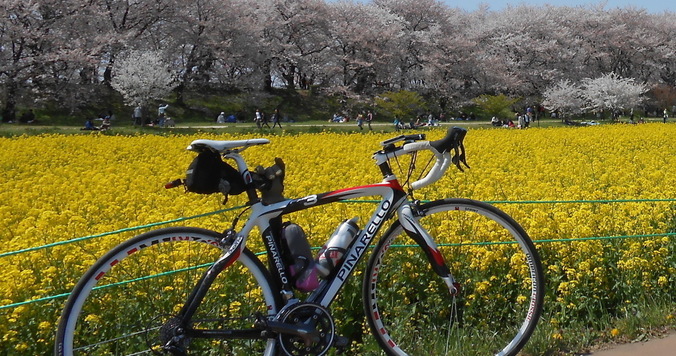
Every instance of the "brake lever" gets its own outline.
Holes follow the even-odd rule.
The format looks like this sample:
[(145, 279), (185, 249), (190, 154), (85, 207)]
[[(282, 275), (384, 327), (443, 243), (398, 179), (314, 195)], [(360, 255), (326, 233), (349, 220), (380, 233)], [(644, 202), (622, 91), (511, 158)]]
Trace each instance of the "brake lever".
[(461, 165), (461, 163), (468, 168), (472, 168), (467, 164), (466, 160), (466, 156), (464, 152), (464, 149), (462, 153), (458, 153), (456, 148), (456, 154), (452, 157), (452, 161), (460, 171), (464, 172), (464, 170)]
[(460, 163), (464, 164), (468, 169), (472, 168), (467, 164), (466, 159), (466, 155), (464, 146), (463, 141), (465, 134), (463, 133), (458, 136), (456, 141), (454, 144), (454, 156), (452, 157), (452, 161), (460, 171), (465, 172)]

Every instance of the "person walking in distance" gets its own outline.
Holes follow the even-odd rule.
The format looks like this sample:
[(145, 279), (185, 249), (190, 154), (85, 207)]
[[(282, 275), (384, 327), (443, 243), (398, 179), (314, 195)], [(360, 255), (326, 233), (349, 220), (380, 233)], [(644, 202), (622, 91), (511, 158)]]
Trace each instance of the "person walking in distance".
[(373, 115), (372, 111), (369, 110), (367, 113), (366, 118), (366, 120), (369, 130), (372, 130), (371, 123), (373, 119)]
[(132, 115), (132, 120), (134, 125), (142, 125), (144, 124), (142, 118), (142, 108), (140, 102), (135, 108)]
[(263, 112), (261, 112), (262, 123), (261, 127), (261, 129), (263, 125), (264, 126), (270, 129), (269, 122), (268, 124), (269, 119), (267, 115)]
[(273, 125), (272, 128), (276, 127), (274, 126), (279, 126), (280, 129), (282, 129), (281, 124), (281, 115), (278, 108), (276, 108), (272, 116)]
[(262, 126), (263, 115), (262, 113), (258, 108), (255, 113), (254, 121), (259, 129), (262, 128), (261, 124)]
[(361, 131), (362, 129), (363, 131), (363, 123), (364, 119), (362, 113), (358, 114), (356, 120), (357, 125)]

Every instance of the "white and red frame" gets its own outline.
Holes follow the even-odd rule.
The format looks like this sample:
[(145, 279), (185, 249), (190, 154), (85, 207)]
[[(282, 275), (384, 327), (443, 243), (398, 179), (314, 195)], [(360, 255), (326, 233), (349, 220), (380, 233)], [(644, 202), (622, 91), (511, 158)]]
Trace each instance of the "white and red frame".
[[(225, 266), (234, 262), (246, 245), (247, 238), (254, 227), (263, 232), (263, 237), (270, 260), (271, 273), (278, 278), (284, 295), (289, 299), (294, 295), (287, 274), (287, 268), (280, 257), (280, 246), (279, 225), (283, 215), (344, 200), (365, 197), (380, 197), (380, 204), (349, 247), (339, 270), (332, 274), (332, 278), (323, 281), (318, 289), (311, 294), (306, 301), (316, 303), (325, 307), (329, 306), (366, 252), (383, 225), (396, 214), (401, 225), (406, 232), (427, 254), (432, 268), (445, 281), (452, 293), (455, 293), (454, 280), (432, 236), (418, 223), (415, 206), (411, 201), (396, 177), (391, 171), (388, 159), (431, 147), (427, 141), (406, 144), (397, 150), (388, 152), (380, 151), (373, 155), (384, 176), (383, 181), (379, 183), (343, 189), (265, 205), (258, 199), (248, 167), (242, 156), (237, 152), (229, 152), (223, 157), (235, 160), (244, 180), (250, 187), (247, 192), (253, 201), (249, 218), (238, 234), (236, 241), (229, 251), (230, 257), (224, 256), (228, 261)], [(432, 149), (438, 159), (426, 177), (410, 185), (417, 189), (433, 183), (441, 177), (451, 163), (449, 152), (441, 154)]]

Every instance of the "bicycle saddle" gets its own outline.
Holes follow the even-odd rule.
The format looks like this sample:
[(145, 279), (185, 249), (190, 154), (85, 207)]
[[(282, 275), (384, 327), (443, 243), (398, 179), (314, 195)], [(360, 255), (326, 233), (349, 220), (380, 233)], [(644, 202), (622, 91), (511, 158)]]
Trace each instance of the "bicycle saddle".
[(199, 152), (204, 150), (205, 148), (209, 148), (217, 152), (222, 153), (225, 151), (241, 148), (243, 149), (251, 146), (267, 144), (271, 142), (267, 139), (259, 139), (237, 140), (215, 140), (199, 139), (194, 141), (186, 148), (189, 150)]

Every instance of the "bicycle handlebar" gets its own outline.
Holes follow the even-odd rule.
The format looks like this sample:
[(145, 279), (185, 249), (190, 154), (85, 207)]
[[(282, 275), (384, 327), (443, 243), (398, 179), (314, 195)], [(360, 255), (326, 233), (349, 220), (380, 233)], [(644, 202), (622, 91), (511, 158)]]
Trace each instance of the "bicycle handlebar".
[[(446, 137), (436, 141), (427, 141), (409, 142), (398, 148), (394, 147), (394, 143), (401, 141), (412, 141), (424, 139), (425, 135), (413, 135), (401, 136), (382, 142), (383, 146), (386, 146), (382, 153), (384, 154), (383, 158), (386, 159), (388, 154), (396, 156), (412, 153), (423, 150), (428, 150), (432, 152), (436, 159), (435, 163), (426, 176), (419, 180), (411, 183), (411, 189), (416, 190), (431, 184), (440, 179), (449, 167), (451, 163), (455, 164), (457, 168), (463, 171), (461, 163), (468, 168), (470, 168), (466, 161), (463, 140), (468, 130), (458, 127), (453, 127), (448, 130)], [(451, 157), (451, 151), (455, 154)]]

